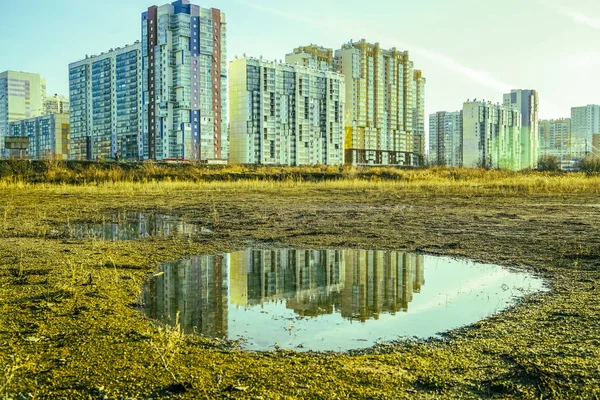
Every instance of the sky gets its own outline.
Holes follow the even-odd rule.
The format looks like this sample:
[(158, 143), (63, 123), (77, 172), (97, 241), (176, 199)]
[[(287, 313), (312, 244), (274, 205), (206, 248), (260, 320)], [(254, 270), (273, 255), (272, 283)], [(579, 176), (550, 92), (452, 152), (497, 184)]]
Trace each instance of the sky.
[[(296, 47), (312, 43), (336, 49), (348, 41), (363, 39), (408, 51), (417, 69), (421, 69), (426, 79), (426, 113), (459, 110), (468, 98), (502, 102), (502, 94), (514, 89), (536, 89), (540, 97), (540, 119), (570, 117), (570, 107), (600, 103), (600, 0), (485, 0), (331, 0), (327, 2), (320, 0), (285, 1), (277, 0), (191, 0), (194, 4), (221, 9), (227, 15), (228, 43), (228, 59), (245, 55), (281, 60)], [(0, 0), (0, 71), (13, 70), (40, 73), (47, 81), (48, 94), (68, 94), (68, 64), (112, 48), (132, 43), (140, 38), (140, 16), (152, 3), (148, 0), (28, 0), (26, 8), (15, 0)]]

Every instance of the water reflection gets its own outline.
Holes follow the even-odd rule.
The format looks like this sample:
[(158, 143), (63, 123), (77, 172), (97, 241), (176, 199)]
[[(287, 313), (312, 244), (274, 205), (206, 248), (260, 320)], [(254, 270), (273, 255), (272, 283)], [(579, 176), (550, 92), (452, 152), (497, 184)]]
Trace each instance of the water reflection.
[(160, 214), (134, 213), (130, 214), (113, 214), (111, 218), (101, 223), (93, 224), (77, 224), (70, 227), (71, 236), (79, 239), (90, 238), (109, 241), (134, 240), (153, 237), (188, 236), (203, 232), (210, 232), (210, 231), (197, 225), (186, 221), (182, 218), (170, 215)]
[[(378, 340), (393, 340), (399, 335), (428, 337), (445, 330), (474, 322), (510, 305), (516, 296), (542, 287), (542, 281), (525, 274), (518, 274), (499, 267), (430, 256), (390, 251), (343, 250), (251, 249), (245, 251), (219, 256), (198, 256), (160, 266), (163, 273), (145, 286), (143, 293), (144, 311), (151, 317), (173, 325), (178, 317), (183, 332), (221, 338), (246, 339), (246, 348), (260, 350), (276, 347), (321, 350), (344, 350), (371, 346)], [(425, 265), (430, 277), (425, 285)]]
[(302, 316), (317, 316), (323, 314), (330, 314), (338, 309), (344, 318), (365, 321), (371, 318), (377, 319), (380, 313), (393, 313), (406, 310), (414, 292), (418, 292), (424, 283), (423, 256), (397, 252), (369, 251), (291, 250), (249, 250), (231, 255), (231, 300), (233, 304), (244, 307), (262, 305), (266, 302), (285, 301), (286, 306)]
[(223, 256), (195, 256), (188, 259), (181, 260), (164, 266), (161, 270), (164, 274), (154, 280), (152, 284), (147, 287), (143, 295), (144, 302), (146, 306), (145, 312), (152, 317), (171, 324), (178, 322), (185, 333), (200, 333), (206, 336), (221, 338), (227, 337), (228, 327), (227, 297), (228, 277), (228, 268), (226, 260)]

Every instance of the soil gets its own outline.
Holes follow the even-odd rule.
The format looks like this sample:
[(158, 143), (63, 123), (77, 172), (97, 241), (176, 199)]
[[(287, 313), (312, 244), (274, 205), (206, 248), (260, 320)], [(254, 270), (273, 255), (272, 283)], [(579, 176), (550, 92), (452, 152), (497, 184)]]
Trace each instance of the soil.
[[(380, 185), (275, 184), (254, 182), (246, 185), (150, 183), (133, 186), (21, 186), (0, 190), (0, 398), (16, 398), (30, 393), (35, 399), (218, 398), (462, 398), (600, 398), (600, 212), (598, 194), (590, 192), (566, 194), (436, 190)], [(155, 272), (159, 264), (188, 255), (237, 251), (256, 244), (330, 248), (390, 249), (460, 257), (527, 270), (547, 278), (550, 291), (530, 296), (510, 310), (462, 329), (446, 333), (441, 340), (410, 341), (348, 353), (246, 352), (222, 341), (181, 335), (148, 319), (135, 308), (142, 283)], [(190, 238), (159, 238), (118, 242), (73, 239), (67, 234), (70, 223), (95, 221), (120, 210), (176, 214), (215, 231)]]

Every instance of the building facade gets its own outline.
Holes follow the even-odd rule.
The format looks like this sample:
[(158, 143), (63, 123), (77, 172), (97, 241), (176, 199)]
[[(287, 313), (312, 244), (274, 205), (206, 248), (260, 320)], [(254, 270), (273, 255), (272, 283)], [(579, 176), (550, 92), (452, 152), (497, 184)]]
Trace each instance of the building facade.
[(46, 97), (44, 103), (44, 110), (43, 115), (57, 114), (69, 114), (70, 110), (70, 103), (68, 98), (58, 94), (53, 95), (55, 96), (50, 97)]
[(563, 118), (565, 119), (547, 120), (543, 120), (539, 121), (539, 130), (540, 156), (551, 156), (556, 157), (560, 160), (566, 160), (571, 158), (571, 118)]
[(312, 45), (298, 47), (291, 53), (286, 55), (286, 63), (293, 65), (300, 65), (316, 69), (322, 70), (337, 71), (337, 67), (335, 62), (333, 49), (323, 47), (311, 44)]
[(463, 104), (463, 167), (472, 167), (517, 170), (522, 169), (521, 130), (522, 114), (516, 107), (508, 106), (482, 101), (469, 101)]
[(9, 137), (27, 137), (29, 146), (23, 155), (27, 158), (38, 159), (69, 160), (69, 114), (52, 114), (39, 117), (26, 119), (9, 123)]
[[(420, 164), (423, 154), (414, 152), (416, 146), (421, 147), (424, 142), (414, 133), (415, 99), (415, 76), (419, 77), (419, 88), (426, 82), (420, 73), (415, 75), (415, 70), (407, 52), (399, 51), (395, 48), (388, 50), (382, 49), (378, 43), (372, 44), (362, 40), (356, 43), (350, 42), (335, 52), (338, 69), (346, 78), (346, 138), (345, 142), (346, 162), (358, 165), (400, 165), (407, 166)], [(416, 111), (419, 121), (424, 119), (424, 109)]]
[(230, 97), (231, 155), (230, 159), (231, 163), (277, 165), (339, 165), (344, 163), (343, 143), (344, 139), (344, 111), (345, 89), (343, 76), (334, 72), (296, 65), (291, 65), (250, 58), (233, 60), (230, 65)]
[(431, 114), (429, 120), (429, 162), (434, 165), (452, 167), (462, 167), (463, 163), (462, 159), (463, 145), (462, 141), (463, 135), (463, 130), (462, 111), (448, 112), (443, 111)]
[(332, 54), (332, 50), (312, 45), (296, 48), (294, 52), (286, 57), (287, 62), (323, 68), (329, 63), (329, 70), (335, 70), (344, 75), (346, 88), (345, 135), (345, 162), (357, 165), (416, 165), (422, 162), (425, 151), (425, 79), (420, 71), (415, 70), (407, 52), (403, 52), (393, 48), (388, 50), (381, 48), (379, 44), (367, 43), (364, 39), (358, 42), (351, 42), (346, 44)]
[(8, 156), (5, 147), (5, 137), (8, 136), (9, 124), (15, 121), (37, 117), (43, 114), (44, 99), (46, 95), (46, 84), (45, 79), (38, 74), (14, 71), (5, 71), (0, 74), (0, 157)]
[(413, 153), (424, 156), (426, 153), (426, 142), (425, 119), (425, 88), (426, 80), (422, 75), (422, 71), (418, 70), (414, 70), (413, 91), (413, 119), (412, 117), (413, 125)]
[(143, 116), (142, 142), (148, 145), (143, 148), (143, 157), (158, 160), (191, 160), (220, 163), (225, 162), (228, 158), (227, 93), (227, 36), (225, 14), (215, 8), (207, 9), (191, 4), (186, 0), (180, 0), (159, 7), (153, 6), (142, 14)]
[(141, 45), (139, 41), (132, 45), (114, 49), (96, 56), (88, 56), (83, 60), (70, 64), (69, 71), (71, 142), (70, 157), (76, 160), (95, 160), (101, 158), (119, 158), (129, 160), (139, 160), (143, 142), (140, 140), (141, 124)]
[(588, 155), (593, 152), (593, 134), (600, 134), (600, 105), (586, 105), (588, 106), (576, 107), (571, 108), (571, 151), (574, 158), (579, 159), (585, 158)]
[(504, 105), (508, 107), (512, 106), (517, 108), (520, 111), (522, 120), (521, 123), (520, 145), (521, 156), (520, 169), (533, 169), (537, 168), (539, 157), (538, 122), (539, 99), (538, 94), (535, 90), (518, 90), (512, 90), (511, 93), (504, 95)]

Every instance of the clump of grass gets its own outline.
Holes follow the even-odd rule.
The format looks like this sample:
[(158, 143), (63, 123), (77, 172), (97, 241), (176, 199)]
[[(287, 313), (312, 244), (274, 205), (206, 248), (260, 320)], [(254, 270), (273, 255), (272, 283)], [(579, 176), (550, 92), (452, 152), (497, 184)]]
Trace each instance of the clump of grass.
[(29, 367), (29, 362), (26, 360), (22, 360), (18, 357), (14, 356), (8, 356), (8, 360), (5, 360), (4, 366), (0, 366), (0, 394), (2, 394), (8, 399), (8, 392), (11, 385), (15, 380), (18, 371), (25, 368)]
[(184, 343), (185, 338), (179, 320), (180, 315), (177, 311), (175, 324), (172, 326), (166, 325), (157, 327), (157, 333), (150, 342), (150, 345), (152, 349), (158, 356), (165, 371), (169, 373), (175, 382), (180, 383), (178, 376), (172, 370), (173, 361), (179, 352)]

